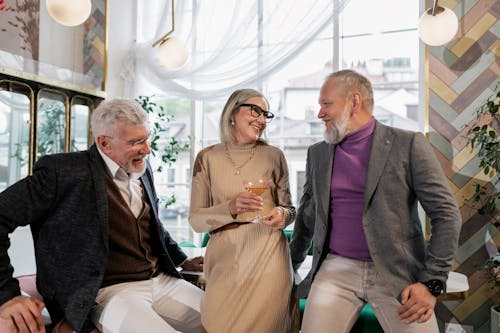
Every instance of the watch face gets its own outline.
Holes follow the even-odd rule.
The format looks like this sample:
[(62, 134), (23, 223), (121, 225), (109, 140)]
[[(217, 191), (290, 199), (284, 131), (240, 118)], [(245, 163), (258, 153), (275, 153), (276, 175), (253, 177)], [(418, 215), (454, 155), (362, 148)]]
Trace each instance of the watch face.
[(443, 288), (442, 282), (439, 280), (430, 280), (424, 283), (426, 285), (430, 292), (433, 296), (437, 296), (442, 292)]

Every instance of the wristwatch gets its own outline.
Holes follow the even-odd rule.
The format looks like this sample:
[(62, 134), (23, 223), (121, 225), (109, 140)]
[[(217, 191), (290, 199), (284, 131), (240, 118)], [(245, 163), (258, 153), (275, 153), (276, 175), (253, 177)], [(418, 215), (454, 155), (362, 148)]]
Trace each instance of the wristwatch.
[(422, 282), (428, 289), (431, 294), (436, 297), (440, 295), (443, 290), (443, 285), (442, 281), (435, 279), (430, 280), (425, 282)]

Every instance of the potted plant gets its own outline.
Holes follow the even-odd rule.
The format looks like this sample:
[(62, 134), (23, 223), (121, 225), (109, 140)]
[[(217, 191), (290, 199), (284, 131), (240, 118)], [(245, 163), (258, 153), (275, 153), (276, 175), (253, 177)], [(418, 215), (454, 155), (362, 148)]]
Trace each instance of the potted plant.
[[(176, 162), (178, 155), (189, 149), (189, 144), (180, 142), (174, 137), (169, 137), (164, 145), (160, 144), (161, 139), (167, 139), (163, 137), (168, 128), (168, 123), (174, 119), (173, 114), (167, 112), (163, 106), (154, 102), (153, 100), (153, 96), (144, 96), (142, 95), (135, 99), (149, 115), (152, 124), (151, 133), (150, 148), (153, 155), (160, 157), (161, 161), (169, 166)], [(173, 193), (170, 197), (165, 200), (164, 205), (166, 208), (176, 202), (176, 198)], [(162, 172), (162, 165), (160, 164), (155, 171)]]
[[(500, 247), (497, 253), (494, 257), (489, 257), (482, 266), (479, 266), (479, 270), (483, 270), (483, 276), (488, 282), (491, 286), (491, 288), (497, 292), (500, 288)], [(500, 328), (500, 304), (496, 303), (490, 307), (490, 315), (491, 333), (498, 332)]]
[(497, 204), (499, 204), (500, 194), (498, 187), (500, 179), (499, 169), (500, 165), (500, 138), (499, 134), (500, 126), (499, 110), (500, 100), (500, 94), (499, 85), (497, 85), (496, 93), (492, 96), (482, 105), (478, 109), (475, 113), (475, 122), (469, 128), (467, 132), (467, 145), (477, 149), (477, 156), (479, 160), (479, 166), (485, 175), (492, 178), (489, 182), (474, 184), (474, 193), (471, 199), (473, 208), (477, 209), (479, 215), (489, 215), (493, 217), (492, 223), (497, 227), (500, 226), (500, 214), (497, 214)]
[[(500, 139), (499, 135), (500, 125), (499, 112), (500, 96), (499, 83), (494, 94), (485, 103), (478, 108), (474, 115), (476, 119), (471, 127), (470, 125), (467, 132), (468, 138), (467, 145), (477, 149), (477, 157), (479, 161), (479, 167), (490, 180), (486, 182), (474, 184), (474, 193), (471, 199), (472, 205), (480, 215), (489, 215), (494, 226), (498, 228), (500, 225), (500, 215), (497, 208), (500, 198), (500, 192), (498, 188), (500, 180), (499, 167), (500, 169)], [(500, 247), (495, 255), (489, 257), (479, 269), (484, 272), (484, 276), (495, 291), (500, 290)], [(498, 332), (500, 328), (500, 304), (494, 304), (490, 309), (490, 316), (491, 332)]]

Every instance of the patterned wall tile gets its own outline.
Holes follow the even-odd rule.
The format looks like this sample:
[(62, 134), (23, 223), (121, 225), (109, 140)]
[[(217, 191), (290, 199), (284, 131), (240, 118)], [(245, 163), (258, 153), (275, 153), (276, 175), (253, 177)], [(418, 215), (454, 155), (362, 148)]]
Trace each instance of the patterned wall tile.
[(479, 169), (478, 160), (471, 148), (467, 146), (467, 126), (474, 124), (474, 112), (499, 88), (500, 64), (500, 30), (499, 26), (500, 0), (460, 0), (456, 1), (440, 1), (440, 5), (452, 8), (459, 18), (459, 30), (454, 40), (446, 45), (438, 47), (427, 47), (428, 73), (427, 89), (429, 117), (429, 126), (434, 132), (430, 132), (429, 139), (444, 170), (454, 188), (454, 194), (460, 207), (463, 223), (454, 269), (468, 275), (470, 287), (468, 298), (454, 303), (446, 302), (436, 307), (436, 314), (443, 323), (452, 321), (474, 326), (474, 332), (484, 333), (489, 332), (489, 309), (493, 301), (500, 302), (500, 296), (496, 295), (478, 270), (477, 265), (484, 262), (488, 256), (485, 246), (485, 235), (490, 233), (496, 246), (500, 245), (500, 233), (492, 223), (492, 217), (479, 215), (471, 206), (470, 200), (476, 183), (486, 184), (491, 188), (490, 175), (485, 175)]
[(484, 14), (472, 27), (472, 28), (463, 35), (455, 45), (453, 45), (450, 49), (453, 53), (459, 57), (461, 57), (477, 40), (497, 22), (497, 20), (494, 16), (489, 13)]

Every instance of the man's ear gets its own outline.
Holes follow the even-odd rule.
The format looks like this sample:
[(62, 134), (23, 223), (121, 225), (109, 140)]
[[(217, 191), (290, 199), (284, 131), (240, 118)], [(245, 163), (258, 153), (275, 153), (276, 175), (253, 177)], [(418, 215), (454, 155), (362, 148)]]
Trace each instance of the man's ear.
[(109, 150), (110, 146), (109, 138), (103, 135), (99, 135), (101, 136), (98, 136), (96, 142), (98, 146), (102, 151), (106, 151)]
[(353, 94), (352, 92), (352, 97), (351, 104), (353, 112), (356, 112), (360, 110), (361, 109), (362, 97), (360, 93), (358, 92), (354, 92)]

